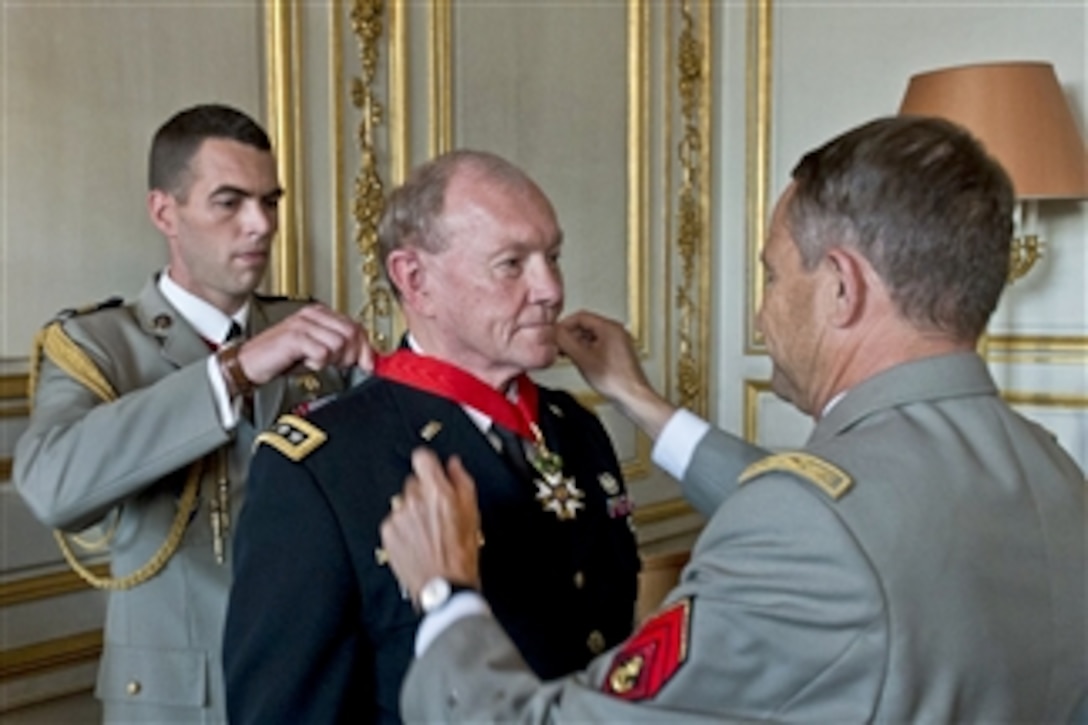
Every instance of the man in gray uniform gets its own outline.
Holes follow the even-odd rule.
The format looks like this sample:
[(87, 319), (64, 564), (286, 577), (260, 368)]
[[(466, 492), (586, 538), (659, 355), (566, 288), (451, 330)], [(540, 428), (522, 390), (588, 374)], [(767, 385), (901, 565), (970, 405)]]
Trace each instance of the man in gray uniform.
[(357, 323), (321, 305), (254, 294), (267, 268), (282, 190), (268, 136), (252, 119), (230, 107), (203, 104), (177, 113), (157, 131), (151, 149), (148, 212), (167, 243), (169, 262), (130, 303), (114, 300), (80, 311), (65, 312), (39, 334), (32, 368), (33, 410), (29, 427), (15, 448), (13, 479), (34, 513), (46, 524), (72, 533), (103, 519), (113, 572), (105, 577), (81, 565), (67, 536), (57, 533), (69, 562), (94, 586), (111, 590), (96, 694), (103, 702), (106, 722), (222, 722), (226, 717), (219, 655), (231, 565), (231, 520), (242, 503), (242, 487), (255, 434), (283, 413), (343, 390), (360, 355), (370, 356)]
[(1008, 266), (1013, 194), (1005, 173), (963, 129), (936, 119), (897, 117), (866, 123), (802, 158), (775, 210), (763, 254), (767, 290), (758, 319), (774, 364), (773, 389), (818, 421), (805, 449), (761, 459), (733, 481), (721, 471), (736, 460), (737, 441), (660, 398), (645, 381), (626, 332), (616, 323), (583, 312), (565, 320), (560, 343), (590, 382), (656, 439), (654, 455), (705, 503), (721, 501), (693, 550), (692, 561), (661, 607), (627, 642), (600, 656), (583, 673), (544, 684), (533, 677), (473, 591), (459, 592), (442, 605), (445, 582), (472, 587), (478, 578), (471, 533), (477, 524), (472, 480), (455, 459), (444, 465), (428, 450), (417, 451), (401, 505), (383, 524), (383, 541), (399, 580), (428, 609), (402, 699), (407, 720), (656, 721), (751, 719), (817, 722), (1061, 721), (1084, 716), (1088, 670), (1085, 475), (1047, 433), (1005, 405), (975, 348), (1003, 288)]

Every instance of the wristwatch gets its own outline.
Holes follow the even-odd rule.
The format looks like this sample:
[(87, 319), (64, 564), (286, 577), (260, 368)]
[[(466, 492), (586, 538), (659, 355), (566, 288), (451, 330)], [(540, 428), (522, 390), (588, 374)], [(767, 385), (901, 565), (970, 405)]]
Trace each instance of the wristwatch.
[(452, 582), (442, 577), (434, 577), (427, 581), (420, 590), (419, 599), (420, 608), (424, 614), (428, 614), (444, 606), (453, 595), (461, 591), (475, 590), (475, 588), (467, 585)]

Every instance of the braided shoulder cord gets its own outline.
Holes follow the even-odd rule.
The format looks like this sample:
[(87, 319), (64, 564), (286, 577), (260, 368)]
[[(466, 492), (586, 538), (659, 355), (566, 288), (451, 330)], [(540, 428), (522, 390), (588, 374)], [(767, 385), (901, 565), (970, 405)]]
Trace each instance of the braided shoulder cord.
[[(177, 512), (164, 542), (146, 563), (131, 573), (120, 577), (99, 577), (78, 559), (65, 533), (54, 529), (54, 536), (65, 559), (74, 572), (95, 589), (124, 590), (133, 588), (158, 574), (177, 551), (188, 525), (199, 491), (202, 465), (199, 459), (190, 466), (186, 482), (177, 505)], [(43, 328), (36, 336), (32, 352), (28, 380), (28, 397), (32, 406), (42, 357), (47, 357), (71, 377), (94, 393), (105, 402), (116, 400), (117, 395), (112, 386), (84, 350), (68, 337), (58, 320)], [(116, 528), (116, 521), (98, 541), (87, 542), (73, 535), (72, 540), (88, 549), (99, 550), (106, 547)]]

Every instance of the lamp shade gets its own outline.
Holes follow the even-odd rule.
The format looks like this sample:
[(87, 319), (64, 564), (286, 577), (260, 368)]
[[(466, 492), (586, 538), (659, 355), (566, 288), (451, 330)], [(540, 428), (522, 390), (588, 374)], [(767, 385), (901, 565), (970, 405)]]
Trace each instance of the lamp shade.
[(943, 117), (967, 128), (1003, 166), (1011, 178), (1019, 199), (1088, 199), (1088, 154), (1052, 65), (1040, 62), (1001, 62), (954, 67), (918, 74), (911, 78), (900, 109), (900, 114)]

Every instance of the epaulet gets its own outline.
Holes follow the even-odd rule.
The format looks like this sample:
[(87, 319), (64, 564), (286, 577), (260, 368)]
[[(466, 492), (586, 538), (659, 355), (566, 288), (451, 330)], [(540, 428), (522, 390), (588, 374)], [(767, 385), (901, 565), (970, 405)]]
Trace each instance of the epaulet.
[(293, 414), (285, 414), (280, 416), (271, 428), (261, 433), (254, 442), (254, 449), (263, 443), (269, 445), (291, 460), (297, 462), (303, 459), (323, 444), (327, 439), (327, 434), (308, 420)]
[(67, 308), (62, 310), (54, 317), (54, 321), (65, 321), (74, 317), (80, 316), (106, 309), (114, 308), (122, 305), (124, 301), (122, 297), (116, 296), (112, 296), (106, 300), (96, 303), (77, 308)]
[(790, 452), (770, 456), (748, 466), (741, 474), (738, 480), (742, 485), (770, 472), (788, 472), (816, 486), (836, 502), (852, 488), (854, 481), (844, 470), (821, 458), (807, 453), (797, 452)]

